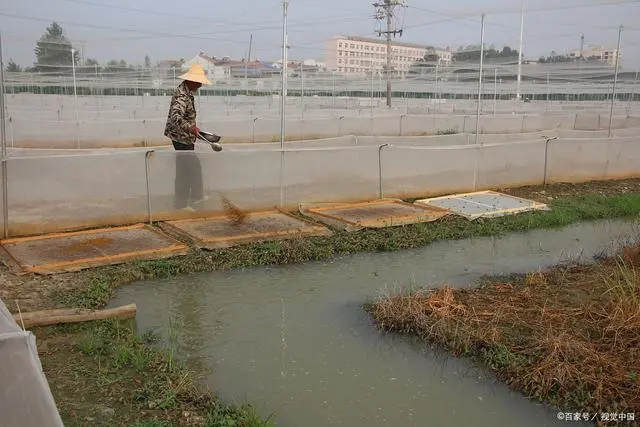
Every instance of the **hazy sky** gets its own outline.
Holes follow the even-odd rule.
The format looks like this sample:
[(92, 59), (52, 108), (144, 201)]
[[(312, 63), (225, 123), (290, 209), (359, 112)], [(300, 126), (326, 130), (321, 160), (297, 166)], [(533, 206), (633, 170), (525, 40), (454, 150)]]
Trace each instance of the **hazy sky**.
[[(183, 1), (141, 0), (130, 2), (123, 0), (0, 0), (0, 31), (3, 36), (4, 62), (11, 58), (25, 66), (34, 62), (33, 46), (52, 20), (58, 21), (78, 48), (83, 47), (85, 55), (103, 62), (112, 59), (124, 59), (128, 62), (141, 63), (148, 54), (154, 63), (162, 59), (191, 58), (202, 50), (213, 56), (246, 57), (250, 36), (253, 32), (253, 58), (276, 60), (281, 54), (282, 2), (273, 0), (236, 0), (232, 1), (192, 0)], [(560, 52), (579, 48), (580, 34), (584, 32), (587, 45), (616, 47), (619, 24), (625, 25), (622, 38), (623, 66), (632, 70), (640, 67), (640, 0), (525, 0), (525, 16), (524, 55), (535, 59), (553, 50)], [(403, 41), (454, 48), (480, 42), (480, 14), (486, 12), (485, 43), (518, 48), (521, 3), (517, 0), (450, 0), (446, 2), (430, 0), (408, 0), (402, 22), (404, 30)], [(324, 42), (333, 35), (343, 34), (374, 37), (373, 7), (370, 1), (350, 0), (289, 0), (289, 59), (324, 59)]]

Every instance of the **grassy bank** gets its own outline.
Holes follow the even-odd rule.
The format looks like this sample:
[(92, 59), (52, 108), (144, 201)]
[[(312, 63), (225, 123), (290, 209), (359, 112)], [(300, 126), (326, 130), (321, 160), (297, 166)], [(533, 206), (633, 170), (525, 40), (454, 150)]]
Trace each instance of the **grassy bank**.
[[(439, 240), (502, 235), (506, 233), (565, 226), (581, 221), (640, 215), (640, 179), (575, 185), (555, 185), (502, 190), (513, 195), (530, 198), (549, 204), (552, 210), (548, 212), (533, 212), (511, 217), (472, 221), (451, 216), (434, 223), (365, 230), (351, 233), (335, 230), (331, 236), (260, 243), (213, 251), (193, 251), (187, 255), (166, 260), (139, 262), (43, 277), (34, 275), (14, 276), (4, 266), (0, 273), (0, 296), (12, 311), (19, 302), (22, 311), (66, 307), (102, 308), (110, 299), (116, 288), (129, 282), (201, 272), (268, 265), (302, 263), (313, 260), (325, 260), (359, 252), (391, 251), (421, 247)], [(247, 426), (262, 425), (251, 408), (220, 405), (210, 393), (197, 390), (195, 377), (183, 368), (177, 369), (170, 352), (158, 353), (145, 341), (136, 337), (132, 330), (106, 321), (71, 327), (40, 328), (36, 331), (44, 369), (67, 425), (124, 425), (155, 426), (176, 425)], [(107, 398), (100, 397), (105, 389)]]
[(367, 229), (352, 233), (334, 229), (332, 236), (296, 239), (245, 245), (229, 249), (206, 252), (198, 251), (186, 256), (167, 260), (138, 262), (134, 264), (100, 269), (88, 276), (86, 292), (66, 291), (58, 289), (54, 299), (66, 306), (100, 307), (110, 300), (113, 290), (122, 284), (134, 281), (169, 277), (184, 274), (268, 265), (296, 264), (311, 261), (324, 260), (361, 252), (394, 251), (422, 247), (437, 241), (490, 236), (498, 236), (513, 232), (560, 227), (583, 221), (640, 215), (640, 193), (628, 194), (601, 194), (569, 195), (548, 201), (551, 211), (530, 212), (515, 216), (491, 219), (480, 219), (472, 222), (456, 216), (446, 217), (434, 223), (418, 224), (382, 229)]
[(197, 378), (174, 357), (175, 347), (171, 342), (167, 351), (161, 352), (150, 345), (157, 339), (151, 333), (140, 337), (136, 336), (135, 327), (131, 322), (102, 321), (84, 324), (35, 329), (41, 361), (61, 415), (66, 426), (104, 426), (165, 427), (182, 425), (212, 427), (248, 427), (273, 425), (258, 416), (250, 405), (232, 406), (221, 404), (212, 393), (200, 386)]
[(449, 287), (422, 290), (385, 297), (365, 307), (382, 330), (414, 335), (444, 347), (457, 356), (470, 356), (494, 372), (509, 385), (536, 399), (547, 402), (563, 410), (596, 413), (634, 413), (640, 417), (640, 269), (640, 247), (636, 244), (621, 252), (590, 265), (563, 266), (537, 273), (484, 280), (479, 288), (471, 289), (453, 289)]

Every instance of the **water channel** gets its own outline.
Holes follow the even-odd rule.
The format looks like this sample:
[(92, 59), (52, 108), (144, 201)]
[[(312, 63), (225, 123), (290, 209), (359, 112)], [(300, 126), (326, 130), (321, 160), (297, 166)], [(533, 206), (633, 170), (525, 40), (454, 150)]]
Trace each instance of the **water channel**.
[(625, 221), (604, 221), (574, 225), (560, 230), (513, 234), (505, 237), (439, 242), (421, 249), (390, 253), (359, 254), (325, 262), (209, 273), (133, 284), (120, 289), (111, 305), (135, 302), (138, 307), (137, 323), (141, 332), (151, 329), (166, 338), (169, 323), (179, 318), (179, 326), (172, 326), (179, 336), (178, 355), (205, 376), (208, 385), (226, 401), (250, 402), (265, 416), (274, 411), (279, 426), (433, 426), (540, 426), (567, 425), (556, 418), (556, 411), (531, 401), (496, 381), (491, 375), (473, 366), (468, 360), (452, 358), (409, 339), (378, 332), (360, 306), (381, 294), (409, 286), (450, 284), (456, 286), (468, 286), (485, 274), (502, 274), (533, 271), (571, 259), (590, 260), (613, 242), (636, 232), (633, 223)]

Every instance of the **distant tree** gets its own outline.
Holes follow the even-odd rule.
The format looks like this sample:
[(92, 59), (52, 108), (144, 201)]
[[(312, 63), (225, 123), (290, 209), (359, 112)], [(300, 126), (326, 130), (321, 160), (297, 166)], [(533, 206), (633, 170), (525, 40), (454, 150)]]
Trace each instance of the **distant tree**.
[(21, 72), (23, 71), (21, 66), (20, 66), (12, 60), (11, 58), (7, 64), (6, 69), (7, 72)]
[(131, 66), (128, 66), (125, 60), (121, 59), (122, 60), (112, 60), (108, 61), (104, 70), (105, 73), (109, 73), (113, 74), (118, 73), (123, 73), (129, 71)]
[(96, 76), (98, 72), (102, 71), (102, 67), (101, 67), (96, 59), (92, 58), (87, 58), (84, 62), (84, 66), (75, 71), (86, 75)]
[(435, 69), (439, 63), (440, 57), (434, 49), (430, 49), (423, 57), (419, 59), (410, 66), (408, 72), (411, 74), (418, 74), (422, 75), (434, 72)]
[[(516, 56), (512, 54), (513, 50), (508, 46), (504, 46), (501, 53), (503, 57)], [(515, 52), (516, 54), (517, 56), (517, 52)]]
[(466, 52), (475, 51), (479, 51), (480, 49), (480, 45), (478, 44), (472, 44), (470, 45), (464, 46), (461, 50)]
[(563, 55), (557, 54), (555, 50), (553, 50), (548, 57), (541, 56), (537, 63), (567, 63), (576, 61), (581, 58), (575, 57), (571, 57), (567, 55)]
[[(35, 50), (36, 59), (35, 68), (38, 70), (50, 71), (59, 69), (63, 69), (72, 65), (72, 44), (64, 35), (64, 30), (58, 23), (54, 22), (47, 27), (45, 32), (36, 44)], [(73, 58), (74, 63), (78, 64), (79, 55), (78, 51), (74, 51)]]
[[(518, 57), (519, 51), (506, 45), (502, 50), (497, 50), (493, 44), (489, 46), (484, 48), (484, 55), (485, 59), (500, 58), (504, 59)], [(455, 53), (452, 60), (459, 61), (478, 61), (480, 58), (481, 49), (480, 45), (468, 45), (461, 50)]]
[(152, 67), (150, 57), (147, 55), (146, 55), (144, 60), (145, 68), (147, 68), (148, 69)]

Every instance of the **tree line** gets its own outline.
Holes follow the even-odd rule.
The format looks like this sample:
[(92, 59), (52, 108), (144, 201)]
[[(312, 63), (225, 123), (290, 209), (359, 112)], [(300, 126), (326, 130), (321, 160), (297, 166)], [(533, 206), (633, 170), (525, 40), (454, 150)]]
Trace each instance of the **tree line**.
[[(10, 58), (5, 68), (6, 72), (40, 72), (53, 73), (70, 72), (73, 65), (77, 68), (76, 73), (108, 73), (131, 72), (137, 69), (136, 65), (128, 64), (124, 59), (108, 61), (103, 67), (95, 58), (87, 58), (81, 62), (79, 50), (75, 48), (65, 34), (64, 30), (57, 22), (53, 22), (45, 31), (36, 43), (34, 50), (36, 60), (32, 66), (23, 68)], [(151, 60), (147, 54), (144, 59), (144, 68), (148, 70), (152, 67)]]

